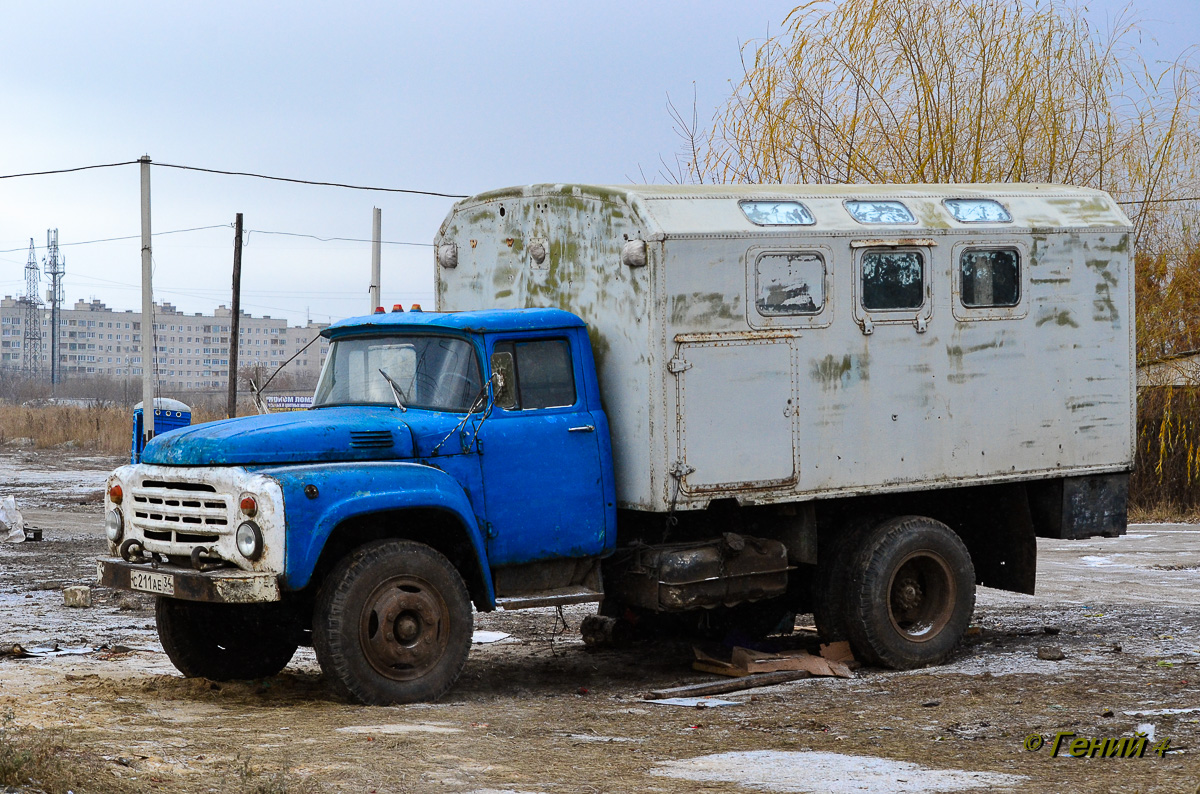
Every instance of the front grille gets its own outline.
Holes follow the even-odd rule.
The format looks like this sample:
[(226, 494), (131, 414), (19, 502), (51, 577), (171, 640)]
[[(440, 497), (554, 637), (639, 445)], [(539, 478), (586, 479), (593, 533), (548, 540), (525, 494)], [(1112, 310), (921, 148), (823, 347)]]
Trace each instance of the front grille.
[(350, 431), (350, 447), (358, 449), (383, 448), (388, 448), (393, 446), (393, 437), (390, 430), (382, 430), (378, 431)]
[(229, 526), (230, 504), (231, 497), (215, 493), (216, 489), (210, 485), (183, 482), (147, 481), (132, 490), (132, 523), (142, 530), (147, 539), (176, 543), (205, 543), (215, 541)]

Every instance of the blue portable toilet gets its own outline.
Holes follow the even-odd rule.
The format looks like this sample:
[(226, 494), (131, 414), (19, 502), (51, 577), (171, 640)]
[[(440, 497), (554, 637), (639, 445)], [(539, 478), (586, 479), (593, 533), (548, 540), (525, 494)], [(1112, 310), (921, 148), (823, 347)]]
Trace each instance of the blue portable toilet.
[[(191, 422), (191, 408), (179, 400), (155, 397), (153, 401), (154, 407), (154, 427), (156, 435), (182, 427), (189, 426)], [(143, 435), (143, 403), (139, 402), (134, 407), (131, 452), (131, 462), (135, 464), (140, 462), (141, 453), (144, 446)]]

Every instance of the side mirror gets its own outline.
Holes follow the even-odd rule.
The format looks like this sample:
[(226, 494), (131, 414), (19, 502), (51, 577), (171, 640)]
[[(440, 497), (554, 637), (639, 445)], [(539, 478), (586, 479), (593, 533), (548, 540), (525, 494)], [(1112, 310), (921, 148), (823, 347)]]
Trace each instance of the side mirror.
[(516, 396), (513, 387), (515, 380), (515, 366), (513, 356), (510, 352), (494, 352), (491, 358), (491, 365), (494, 391), (495, 395), (495, 404), (505, 409), (512, 409), (516, 407)]

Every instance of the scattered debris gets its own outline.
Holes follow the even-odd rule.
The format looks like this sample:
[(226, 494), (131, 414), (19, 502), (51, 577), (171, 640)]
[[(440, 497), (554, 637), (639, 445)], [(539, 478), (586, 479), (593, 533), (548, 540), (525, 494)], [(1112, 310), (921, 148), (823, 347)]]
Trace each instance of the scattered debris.
[(1148, 743), (1153, 743), (1155, 740), (1155, 726), (1150, 723), (1139, 723), (1135, 729), (1136, 733), (1144, 734)]
[(1065, 659), (1065, 654), (1060, 646), (1040, 646), (1037, 650), (1037, 657), (1042, 660), (1053, 661), (1060, 661)]
[(853, 674), (845, 663), (814, 655), (802, 650), (773, 653), (753, 650), (735, 646), (729, 661), (716, 658), (697, 648), (693, 649), (696, 659), (692, 669), (728, 676), (739, 677), (762, 673), (788, 671), (805, 671), (815, 676), (832, 676), (850, 678)]
[(930, 708), (940, 706), (941, 700), (936, 699), (926, 701), (921, 704), (922, 707)]
[(1195, 713), (1200, 712), (1200, 707), (1194, 707), (1190, 708), (1170, 708), (1153, 710), (1123, 711), (1123, 715), (1139, 717), (1160, 716)]
[(1100, 717), (1110, 718), (1114, 716), (1114, 711), (1111, 709), (1106, 709), (1101, 713)]
[(633, 628), (627, 621), (600, 615), (589, 615), (580, 623), (580, 630), (583, 641), (588, 647), (597, 647), (607, 645), (620, 647), (628, 645), (633, 640)]
[(660, 705), (670, 705), (694, 708), (712, 708), (716, 707), (741, 705), (741, 702), (730, 701), (708, 697), (679, 697), (673, 698), (650, 699), (646, 701), (652, 703)]
[(642, 697), (647, 700), (657, 700), (680, 697), (713, 695), (779, 684), (811, 677), (811, 673), (804, 671), (779, 671), (781, 672), (758, 673), (730, 680), (695, 684), (646, 692)]
[(336, 729), (337, 733), (376, 735), (392, 735), (414, 733), (448, 734), (461, 733), (462, 729), (438, 723), (399, 723), (390, 724), (359, 726), (344, 726)]
[(495, 631), (477, 630), (473, 632), (472, 640), (473, 644), (488, 644), (498, 642), (511, 637), (511, 634), (503, 632)]
[(90, 587), (84, 586), (69, 586), (63, 588), (64, 606), (68, 607), (83, 608), (88, 608), (92, 607), (91, 591)]
[(6, 531), (5, 542), (20, 543), (26, 541), (25, 525), (22, 515), (16, 504), (15, 497), (7, 496), (0, 499), (0, 531)]
[(1042, 631), (1044, 635), (1052, 636), (1059, 635), (1061, 630), (1057, 627), (1051, 626), (1043, 626)]
[(93, 647), (61, 648), (57, 645), (51, 646), (38, 646), (27, 648), (17, 644), (0, 649), (0, 657), (19, 658), (48, 658), (67, 655), (84, 655), (93, 653), (101, 648)]

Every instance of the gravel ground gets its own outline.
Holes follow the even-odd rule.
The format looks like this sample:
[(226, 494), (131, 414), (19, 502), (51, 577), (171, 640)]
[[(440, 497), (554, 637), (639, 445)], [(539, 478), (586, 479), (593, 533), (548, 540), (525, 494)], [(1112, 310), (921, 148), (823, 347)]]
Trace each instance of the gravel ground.
[[(507, 633), (506, 640), (475, 646), (459, 684), (439, 703), (382, 708), (347, 705), (328, 695), (310, 649), (302, 649), (281, 676), (229, 685), (181, 677), (165, 657), (155, 635), (152, 598), (94, 588), (91, 609), (66, 608), (61, 588), (94, 582), (95, 558), (103, 553), (100, 493), (105, 473), (121, 461), (58, 451), (0, 449), (0, 496), (15, 495), (28, 521), (44, 530), (44, 541), (0, 545), (0, 648), (19, 645), (82, 652), (27, 659), (0, 657), (0, 715), (11, 710), (13, 727), (46, 731), (90, 772), (77, 791), (288, 792), (334, 791), (555, 792), (922, 792), (926, 791), (1197, 792), (1200, 775), (1200, 526), (1135, 524), (1124, 538), (1039, 542), (1038, 596), (980, 589), (974, 624), (959, 653), (944, 667), (903, 673), (863, 668), (851, 679), (813, 679), (723, 696), (735, 705), (704, 709), (659, 705), (640, 699), (648, 689), (714, 679), (690, 669), (691, 647), (679, 641), (642, 642), (628, 649), (588, 649), (577, 634), (588, 607), (565, 609), (565, 631), (554, 609), (476, 615), (476, 628)], [(1143, 758), (1069, 757), (1071, 738), (1116, 739), (1140, 730), (1154, 735)], [(1038, 650), (1060, 648), (1062, 660), (1040, 660)], [(1171, 751), (1160, 757), (1149, 748), (1169, 738)], [(1058, 757), (1050, 755), (1057, 734), (1065, 734)], [(804, 644), (812, 638), (801, 630), (791, 643)]]

